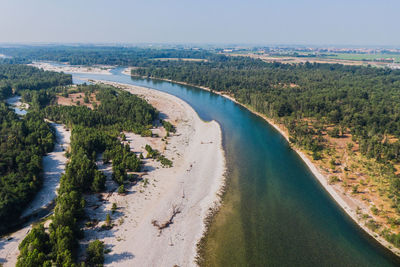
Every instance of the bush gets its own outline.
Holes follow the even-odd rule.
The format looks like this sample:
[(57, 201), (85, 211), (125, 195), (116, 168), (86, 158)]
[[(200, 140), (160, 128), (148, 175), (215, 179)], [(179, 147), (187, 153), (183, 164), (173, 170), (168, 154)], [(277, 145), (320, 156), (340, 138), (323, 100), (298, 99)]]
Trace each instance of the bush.
[(105, 224), (107, 227), (111, 226), (111, 217), (109, 213), (106, 215), (106, 219)]
[(123, 184), (119, 186), (118, 189), (118, 194), (124, 194), (126, 191)]
[(352, 188), (352, 193), (354, 194), (358, 193), (358, 189), (359, 185), (353, 185)]
[(87, 265), (92, 267), (99, 266), (103, 266), (104, 260), (104, 243), (98, 240), (89, 243), (86, 253), (86, 263)]
[(100, 171), (96, 170), (95, 173), (95, 175), (91, 186), (91, 190), (94, 192), (100, 192), (104, 190), (105, 186), (106, 176)]
[(347, 149), (350, 151), (353, 149), (354, 145), (353, 143), (348, 143), (347, 145)]
[(111, 208), (112, 213), (116, 213), (115, 212), (117, 209), (117, 204), (115, 203), (112, 204), (112, 210)]
[(170, 131), (171, 132), (175, 133), (176, 131), (175, 127), (169, 122), (164, 120), (162, 120), (162, 124), (166, 131), (167, 131), (167, 135)]
[(172, 167), (172, 161), (165, 157), (161, 155), (158, 158), (163, 167)]
[(339, 181), (339, 178), (336, 176), (331, 176), (329, 179), (329, 184), (333, 184)]
[(315, 160), (321, 160), (322, 158), (321, 153), (316, 151), (314, 151), (312, 155), (314, 161)]
[(331, 131), (328, 131), (328, 135), (332, 136), (330, 137), (338, 138), (340, 135), (340, 131), (338, 127), (334, 127)]
[(371, 210), (374, 215), (377, 215), (379, 212), (379, 210), (375, 205), (371, 207)]
[(141, 136), (144, 137), (151, 137), (152, 135), (152, 131), (148, 129), (145, 129), (147, 130), (143, 130), (141, 133)]

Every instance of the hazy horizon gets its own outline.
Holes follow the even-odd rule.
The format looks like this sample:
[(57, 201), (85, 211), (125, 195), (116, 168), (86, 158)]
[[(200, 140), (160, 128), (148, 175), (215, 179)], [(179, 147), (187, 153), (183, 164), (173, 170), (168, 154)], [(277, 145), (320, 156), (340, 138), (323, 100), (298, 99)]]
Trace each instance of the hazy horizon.
[(117, 1), (94, 0), (61, 2), (48, 0), (35, 1), (21, 0), (7, 0), (2, 2), (2, 15), (0, 19), (0, 43), (37, 44), (119, 44), (123, 45), (146, 44), (238, 45), (269, 45), (344, 46), (400, 47), (400, 36), (396, 34), (398, 26), (397, 12), (400, 8), (400, 2), (392, 0), (377, 1), (373, 0), (338, 0), (334, 2), (326, 0), (274, 0), (270, 1), (250, 0), (244, 3), (238, 0), (226, 1), (193, 1), (173, 0), (169, 1), (149, 0), (145, 2), (121, 0)]

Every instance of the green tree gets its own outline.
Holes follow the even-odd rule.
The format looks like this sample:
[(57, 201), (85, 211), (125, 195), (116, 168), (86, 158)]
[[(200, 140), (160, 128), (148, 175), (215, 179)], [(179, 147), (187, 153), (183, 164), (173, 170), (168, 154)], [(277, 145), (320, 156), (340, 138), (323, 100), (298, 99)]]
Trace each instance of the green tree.
[(90, 242), (87, 249), (86, 254), (86, 264), (91, 267), (94, 267), (103, 266), (104, 260), (104, 243), (98, 240), (93, 240), (95, 241)]

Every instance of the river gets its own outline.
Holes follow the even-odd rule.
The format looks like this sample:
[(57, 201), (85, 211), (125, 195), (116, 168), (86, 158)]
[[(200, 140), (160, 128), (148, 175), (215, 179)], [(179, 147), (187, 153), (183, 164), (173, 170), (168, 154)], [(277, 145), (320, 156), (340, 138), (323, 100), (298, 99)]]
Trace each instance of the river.
[(25, 110), (30, 106), (27, 104), (23, 104), (21, 101), (21, 96), (16, 95), (16, 96), (11, 97), (7, 99), (6, 100), (7, 104), (8, 104), (14, 109), (15, 113), (21, 116), (26, 115), (27, 111)]
[(203, 120), (216, 120), (221, 126), (223, 133), (223, 144), (226, 155), (228, 172), (227, 177), (228, 184), (223, 205), (214, 220), (204, 244), (205, 254), (205, 264), (209, 266), (394, 266), (399, 265), (399, 259), (362, 231), (334, 201), (318, 182), (298, 155), (290, 147), (286, 140), (269, 124), (246, 109), (221, 96), (193, 87), (180, 85), (169, 82), (145, 79), (135, 79), (121, 73), (122, 68), (115, 68), (110, 75), (73, 74), (74, 79), (97, 79), (149, 87), (177, 96), (190, 104)]

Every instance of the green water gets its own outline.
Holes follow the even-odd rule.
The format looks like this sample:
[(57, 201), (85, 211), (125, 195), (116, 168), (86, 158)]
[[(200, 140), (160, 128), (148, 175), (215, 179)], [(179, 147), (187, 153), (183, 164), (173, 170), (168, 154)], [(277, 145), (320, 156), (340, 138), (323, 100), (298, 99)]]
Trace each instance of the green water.
[(112, 75), (74, 75), (75, 78), (84, 77), (127, 83), (149, 87), (175, 95), (189, 103), (204, 120), (215, 120), (220, 123), (223, 133), (223, 144), (226, 155), (228, 187), (221, 210), (214, 219), (204, 245), (205, 265), (210, 266), (394, 266), (399, 265), (399, 260), (362, 231), (335, 203), (319, 184), (307, 167), (279, 133), (263, 120), (240, 106), (222, 97), (196, 88), (153, 80), (133, 80), (129, 77), (121, 74), (121, 69), (115, 69)]

